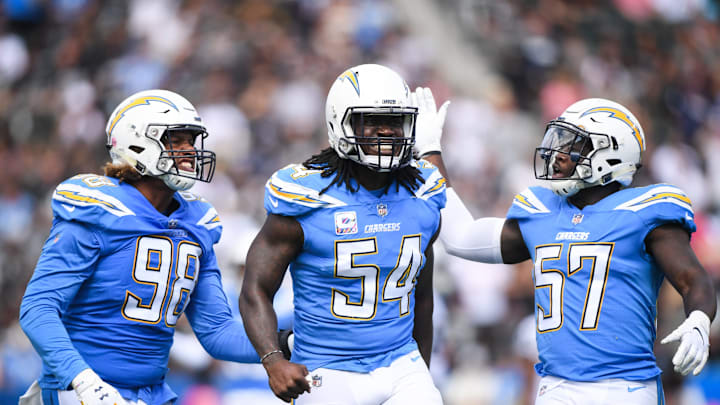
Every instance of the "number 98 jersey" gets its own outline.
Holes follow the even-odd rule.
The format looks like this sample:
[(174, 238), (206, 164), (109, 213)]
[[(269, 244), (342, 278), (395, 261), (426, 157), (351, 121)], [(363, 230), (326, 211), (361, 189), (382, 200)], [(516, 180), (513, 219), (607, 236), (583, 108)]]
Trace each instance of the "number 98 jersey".
[[(78, 175), (60, 184), (54, 192), (52, 203), (54, 218), (53, 226), (23, 300), (24, 309), (40, 306), (49, 306), (62, 314), (62, 322), (72, 342), (84, 361), (106, 381), (118, 387), (135, 387), (162, 383), (166, 370), (176, 322), (187, 308), (189, 316), (197, 305), (211, 305), (219, 315), (225, 311), (231, 317), (223, 294), (215, 295), (210, 292), (221, 291), (219, 271), (213, 251), (213, 244), (219, 240), (222, 228), (215, 209), (207, 202), (189, 193), (174, 193), (178, 208), (168, 216), (159, 213), (135, 187), (108, 177), (93, 175)], [(83, 367), (70, 355), (59, 352), (47, 354), (40, 386), (64, 388), (50, 367), (57, 373), (63, 373), (74, 367)]]
[(579, 209), (546, 188), (532, 187), (517, 195), (506, 218), (517, 220), (533, 263), (533, 279), (535, 283), (536, 333), (540, 362), (535, 367), (540, 376), (549, 375), (575, 381), (592, 381), (614, 378), (642, 381), (660, 374), (652, 351), (655, 338), (656, 301), (664, 276), (645, 248), (645, 238), (657, 226), (672, 223), (678, 224), (691, 233), (696, 230), (690, 199), (678, 188), (667, 185), (654, 185), (646, 187), (623, 189), (606, 197), (597, 203)]
[(321, 177), (319, 170), (309, 170), (300, 165), (290, 165), (276, 172), (266, 184), (265, 207), (269, 213), (294, 217), (303, 228), (305, 246), (290, 266), (293, 282), (295, 315), (293, 328), (296, 336), (292, 359), (307, 366), (311, 370), (321, 367), (360, 372), (366, 372), (389, 364), (393, 359), (418, 348), (412, 337), (414, 306), (414, 289), (416, 280), (425, 264), (424, 252), (439, 226), (440, 210), (445, 204), (445, 181), (435, 167), (422, 160), (418, 164), (425, 182), (413, 194), (403, 187), (391, 186), (387, 193), (360, 188), (353, 193), (344, 186), (332, 186), (324, 194), (319, 194), (333, 179)]

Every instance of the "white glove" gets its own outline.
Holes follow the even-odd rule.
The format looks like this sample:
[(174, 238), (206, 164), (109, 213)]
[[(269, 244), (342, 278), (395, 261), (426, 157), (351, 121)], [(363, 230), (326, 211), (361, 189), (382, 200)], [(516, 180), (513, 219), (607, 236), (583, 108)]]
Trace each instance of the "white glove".
[(78, 374), (72, 381), (72, 386), (78, 398), (83, 405), (126, 405), (127, 403), (115, 388), (105, 382), (92, 370), (88, 368)]
[(699, 374), (703, 368), (708, 358), (709, 352), (709, 339), (710, 319), (705, 313), (699, 310), (694, 310), (680, 326), (662, 340), (660, 344), (665, 344), (669, 342), (680, 340), (681, 342), (675, 354), (672, 359), (675, 371), (683, 375), (687, 375), (692, 369), (694, 375)]
[(438, 111), (432, 92), (429, 88), (418, 87), (411, 95), (413, 104), (418, 107), (418, 116), (415, 129), (416, 137), (414, 149), (420, 157), (430, 152), (441, 152), (441, 140), (443, 127), (447, 111), (450, 101), (445, 101)]

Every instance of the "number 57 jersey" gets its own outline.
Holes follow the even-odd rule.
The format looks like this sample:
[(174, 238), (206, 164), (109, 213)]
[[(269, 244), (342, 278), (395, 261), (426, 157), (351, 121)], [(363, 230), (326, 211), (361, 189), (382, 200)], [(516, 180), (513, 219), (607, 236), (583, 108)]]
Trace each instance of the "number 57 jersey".
[(319, 194), (333, 179), (320, 176), (320, 170), (308, 170), (300, 165), (291, 165), (275, 173), (266, 185), (265, 206), (269, 213), (294, 217), (302, 227), (304, 235), (304, 248), (289, 266), (293, 281), (295, 315), (293, 328), (296, 336), (292, 360), (303, 364), (311, 370), (321, 367), (365, 373), (388, 364), (396, 358), (418, 348), (412, 337), (415, 299), (414, 286), (425, 265), (424, 252), (439, 226), (440, 210), (445, 204), (445, 180), (434, 167), (421, 160), (419, 168), (426, 182), (413, 193), (402, 187), (391, 186), (387, 193), (360, 188), (353, 193), (344, 186), (332, 186), (324, 194)]
[(652, 350), (655, 338), (656, 301), (664, 276), (645, 248), (645, 238), (654, 228), (666, 224), (678, 224), (691, 233), (696, 230), (690, 200), (680, 189), (667, 185), (655, 185), (646, 187), (624, 189), (580, 210), (546, 188), (532, 187), (517, 195), (506, 218), (517, 220), (533, 263), (533, 278), (535, 285), (536, 333), (540, 362), (535, 367), (540, 376), (550, 375), (574, 381), (593, 381), (612, 378), (631, 380), (650, 379), (660, 373)]

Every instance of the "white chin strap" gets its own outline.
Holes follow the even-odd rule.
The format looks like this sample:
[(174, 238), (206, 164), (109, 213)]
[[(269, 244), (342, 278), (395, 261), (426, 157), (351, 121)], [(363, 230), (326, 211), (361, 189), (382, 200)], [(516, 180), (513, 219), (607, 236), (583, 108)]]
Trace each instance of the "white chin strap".
[[(377, 155), (366, 155), (360, 146), (353, 148), (347, 147), (348, 151), (343, 150), (343, 148), (338, 145), (332, 147), (341, 157), (355, 162), (379, 172), (389, 172), (399, 166), (401, 158), (392, 156), (380, 156), (379, 161)], [(392, 162), (394, 166), (390, 166)], [(380, 167), (376, 166), (379, 163)]]
[(572, 179), (557, 181), (550, 181), (550, 187), (554, 193), (560, 196), (565, 197), (570, 197), (574, 195), (579, 191), (584, 188), (585, 188), (591, 185), (582, 180)]
[[(381, 172), (389, 172), (399, 166), (401, 158), (396, 156), (381, 156), (378, 162), (378, 155), (366, 155), (360, 146), (358, 149), (358, 154), (360, 161), (359, 163), (362, 163), (366, 165), (370, 164), (372, 168), (376, 171)], [(379, 168), (377, 165), (379, 162)]]
[(195, 179), (186, 177), (179, 176), (174, 174), (164, 174), (159, 176), (170, 189), (177, 191), (184, 191), (190, 189), (195, 183)]
[(624, 187), (629, 186), (637, 169), (634, 164), (628, 164), (623, 167), (617, 169), (612, 173), (612, 177), (603, 183), (601, 179), (594, 182), (589, 182), (577, 179), (572, 179), (557, 181), (551, 181), (550, 186), (553, 192), (558, 195), (565, 197), (570, 197), (574, 195), (582, 189), (600, 185), (606, 185), (614, 182), (618, 182)]

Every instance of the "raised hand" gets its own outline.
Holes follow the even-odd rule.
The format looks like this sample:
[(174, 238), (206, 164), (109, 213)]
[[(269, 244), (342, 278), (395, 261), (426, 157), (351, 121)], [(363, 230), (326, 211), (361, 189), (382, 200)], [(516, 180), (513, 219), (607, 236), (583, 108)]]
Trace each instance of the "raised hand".
[(435, 100), (431, 90), (429, 88), (419, 87), (412, 94), (413, 104), (418, 107), (418, 116), (415, 129), (416, 137), (414, 149), (419, 157), (431, 152), (441, 152), (441, 142), (442, 132), (447, 112), (450, 101), (445, 101), (439, 109), (437, 109)]

